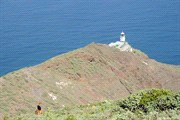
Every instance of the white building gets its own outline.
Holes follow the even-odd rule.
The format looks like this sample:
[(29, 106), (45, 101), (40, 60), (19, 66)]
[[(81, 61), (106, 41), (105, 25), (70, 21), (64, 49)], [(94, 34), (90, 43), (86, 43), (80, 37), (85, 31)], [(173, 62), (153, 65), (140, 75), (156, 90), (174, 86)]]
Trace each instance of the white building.
[(123, 31), (120, 35), (120, 40), (115, 42), (110, 43), (109, 45), (110, 47), (114, 47), (120, 49), (121, 51), (125, 51), (132, 52), (132, 48), (128, 43), (127, 41), (126, 43), (126, 39), (125, 34)]

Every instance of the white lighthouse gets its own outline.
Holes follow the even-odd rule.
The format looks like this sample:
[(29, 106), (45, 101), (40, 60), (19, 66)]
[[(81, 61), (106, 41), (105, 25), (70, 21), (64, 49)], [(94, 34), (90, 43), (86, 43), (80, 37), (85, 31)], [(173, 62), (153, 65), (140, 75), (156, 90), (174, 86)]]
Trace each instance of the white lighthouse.
[(115, 42), (110, 43), (109, 46), (112, 47), (118, 48), (120, 51), (124, 51), (131, 52), (133, 51), (133, 48), (127, 43), (129, 42), (126, 42), (125, 34), (123, 31), (120, 35), (120, 40)]
[(123, 31), (120, 36), (120, 42), (125, 42), (125, 33)]

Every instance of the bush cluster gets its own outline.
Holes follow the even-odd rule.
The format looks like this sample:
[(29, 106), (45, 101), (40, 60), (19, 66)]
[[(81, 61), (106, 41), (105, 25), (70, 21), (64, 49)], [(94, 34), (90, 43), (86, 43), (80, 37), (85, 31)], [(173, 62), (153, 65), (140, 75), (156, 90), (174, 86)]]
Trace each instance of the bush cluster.
[(142, 91), (132, 95), (125, 99), (118, 102), (118, 106), (122, 107), (121, 108), (130, 110), (130, 111), (135, 113), (137, 111), (141, 111), (145, 113), (154, 111), (161, 112), (167, 110), (172, 110), (176, 109), (179, 110), (180, 108), (180, 92), (176, 93), (173, 93), (172, 91), (164, 89), (150, 89), (152, 90), (148, 90)]

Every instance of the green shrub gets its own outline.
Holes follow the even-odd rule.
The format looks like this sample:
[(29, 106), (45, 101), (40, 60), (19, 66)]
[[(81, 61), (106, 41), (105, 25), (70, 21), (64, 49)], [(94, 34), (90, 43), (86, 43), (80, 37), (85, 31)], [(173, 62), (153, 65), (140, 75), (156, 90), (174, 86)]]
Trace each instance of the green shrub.
[(179, 105), (180, 97), (179, 93), (174, 94), (172, 91), (164, 89), (153, 89), (151, 90), (147, 90), (134, 94), (123, 100), (119, 102), (118, 103), (118, 104), (121, 108), (129, 110), (135, 113), (137, 113), (138, 110), (143, 111), (145, 113), (150, 112), (154, 110), (158, 111), (162, 111), (172, 109), (179, 108), (180, 104)]
[(3, 119), (4, 120), (8, 120), (10, 118), (8, 116), (4, 116)]
[(157, 100), (158, 98), (162, 96), (170, 95), (173, 93), (171, 91), (163, 89), (153, 89), (151, 90), (150, 90), (144, 93), (142, 97), (141, 96), (140, 104), (145, 105), (149, 104), (147, 103), (149, 102)]
[(70, 115), (64, 120), (78, 120), (73, 116), (75, 115)]
[(171, 95), (163, 96), (159, 98), (155, 101), (154, 102), (153, 104), (154, 106), (153, 105), (154, 109), (155, 109), (159, 111), (163, 111), (171, 109), (171, 110), (178, 109), (179, 111), (180, 107), (180, 94), (178, 93), (174, 95)]

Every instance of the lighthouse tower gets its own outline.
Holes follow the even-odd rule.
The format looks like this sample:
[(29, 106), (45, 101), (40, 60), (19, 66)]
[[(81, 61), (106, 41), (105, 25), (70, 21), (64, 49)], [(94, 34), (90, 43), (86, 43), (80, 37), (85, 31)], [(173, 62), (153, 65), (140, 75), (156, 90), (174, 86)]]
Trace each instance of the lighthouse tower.
[(125, 42), (125, 33), (123, 31), (120, 36), (120, 42)]

